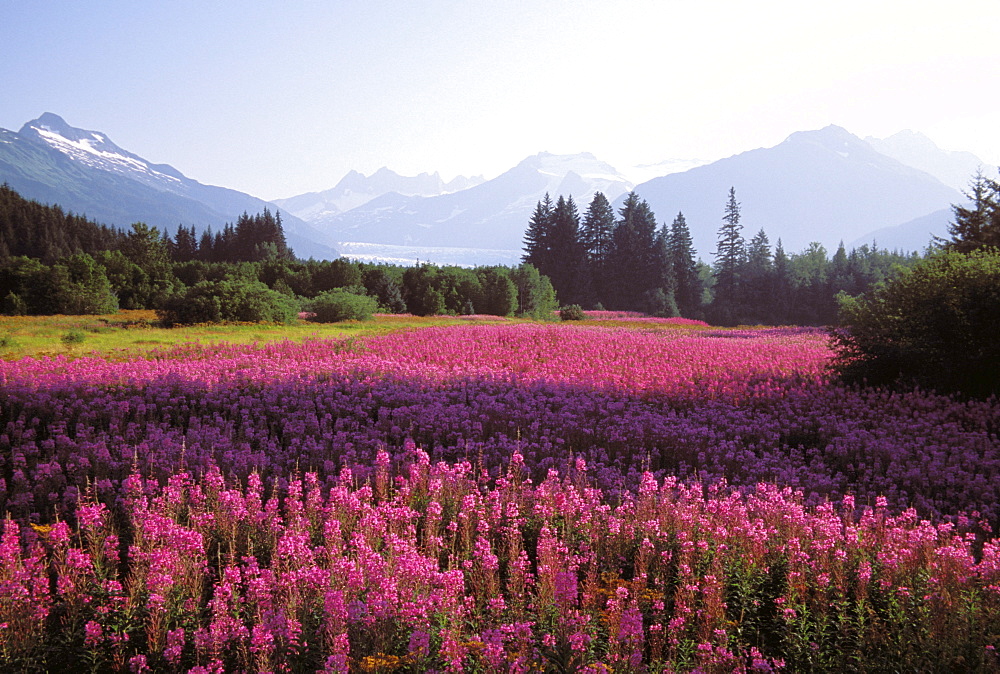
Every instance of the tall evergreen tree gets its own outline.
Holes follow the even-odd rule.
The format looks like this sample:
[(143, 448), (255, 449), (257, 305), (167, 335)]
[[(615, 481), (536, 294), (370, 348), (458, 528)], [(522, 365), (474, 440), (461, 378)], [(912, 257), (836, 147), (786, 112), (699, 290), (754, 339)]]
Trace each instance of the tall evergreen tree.
[(539, 268), (542, 273), (548, 275), (559, 299), (562, 304), (577, 304), (583, 301), (583, 284), (585, 277), (585, 252), (580, 242), (579, 223), (579, 214), (571, 196), (566, 200), (560, 195), (552, 212), (549, 237), (550, 245), (550, 257), (548, 269)]
[(529, 222), (524, 239), (524, 254), (522, 258), (524, 263), (532, 265), (544, 274), (543, 270), (548, 269), (551, 259), (551, 237), (553, 206), (550, 195), (546, 192), (543, 199), (538, 202)]
[(662, 270), (659, 265), (661, 261), (656, 251), (656, 225), (655, 216), (646, 201), (640, 199), (635, 192), (630, 192), (619, 212), (620, 216), (612, 238), (612, 248), (609, 258), (611, 285), (609, 296), (610, 304), (616, 309), (643, 311), (648, 309), (650, 297), (660, 286)]
[(740, 204), (736, 201), (735, 188), (731, 187), (723, 218), (723, 224), (720, 228), (717, 243), (715, 273), (716, 278), (713, 308), (716, 320), (723, 324), (730, 324), (736, 320), (739, 301), (739, 272), (746, 256), (745, 242), (741, 234), (742, 226), (740, 222), (741, 215)]
[(612, 247), (612, 242), (616, 221), (614, 210), (603, 193), (597, 191), (594, 196), (584, 216), (580, 232), (580, 240), (585, 253), (587, 265), (587, 276), (590, 293), (590, 303), (605, 301), (607, 290), (607, 266)]
[(679, 212), (671, 225), (667, 241), (667, 254), (668, 262), (674, 281), (674, 294), (678, 310), (683, 317), (696, 318), (700, 315), (702, 289), (698, 274), (698, 268), (691, 234), (683, 213)]
[(171, 255), (174, 262), (184, 262), (197, 259), (198, 255), (198, 241), (193, 224), (188, 229), (183, 225), (179, 225), (171, 247)]
[(769, 240), (764, 230), (760, 229), (747, 245), (745, 261), (741, 269), (742, 303), (741, 320), (754, 323), (770, 322), (768, 302), (773, 278), (773, 263)]
[(786, 324), (790, 322), (791, 310), (792, 283), (789, 259), (785, 252), (780, 237), (776, 243), (773, 260), (773, 277), (769, 302), (769, 318), (768, 322), (776, 324)]
[(971, 201), (971, 207), (953, 205), (953, 222), (949, 224), (948, 230), (951, 240), (937, 238), (937, 242), (944, 244), (946, 248), (964, 253), (984, 247), (1000, 247), (1000, 183), (985, 177), (980, 171), (971, 181), (969, 190), (963, 194)]

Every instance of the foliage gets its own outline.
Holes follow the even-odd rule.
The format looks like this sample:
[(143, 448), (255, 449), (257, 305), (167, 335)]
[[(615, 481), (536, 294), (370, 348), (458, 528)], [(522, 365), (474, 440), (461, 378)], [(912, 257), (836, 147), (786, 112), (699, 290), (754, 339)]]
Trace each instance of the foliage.
[(378, 307), (376, 299), (365, 295), (360, 295), (344, 290), (338, 289), (322, 293), (311, 301), (308, 306), (309, 310), (313, 315), (309, 317), (309, 321), (326, 323), (350, 320), (362, 321), (371, 319)]
[(548, 278), (540, 273), (532, 264), (524, 263), (510, 272), (510, 277), (517, 290), (517, 316), (539, 319), (547, 319), (558, 306), (554, 288)]
[(203, 281), (168, 299), (157, 313), (161, 320), (167, 325), (215, 322), (263, 322), (288, 323), (296, 320), (299, 308), (295, 300), (270, 289), (258, 281), (223, 280), (219, 281)]
[(560, 320), (565, 321), (581, 321), (587, 318), (582, 308), (576, 304), (561, 307), (559, 314)]
[(938, 239), (939, 243), (949, 250), (966, 253), (985, 247), (1000, 248), (1000, 183), (977, 173), (970, 182), (969, 191), (964, 194), (971, 201), (971, 206), (953, 205), (954, 220), (949, 226), (950, 240)]
[(76, 253), (95, 254), (101, 250), (116, 249), (123, 243), (124, 234), (116, 229), (100, 225), (83, 217), (63, 211), (60, 207), (44, 205), (36, 201), (24, 199), (5, 182), (0, 188), (0, 264), (4, 264), (12, 258), (22, 256), (36, 258), (47, 264)]
[(867, 381), (872, 384), (919, 385), (944, 391), (958, 391), (971, 395), (1000, 394), (1000, 343), (997, 339), (997, 329), (1000, 324), (1000, 253), (995, 249), (980, 249), (966, 255), (954, 252), (935, 255), (858, 298), (844, 297), (841, 304), (842, 320), (848, 327), (834, 334), (840, 375), (847, 381)]
[(85, 341), (86, 335), (80, 330), (75, 329), (66, 333), (61, 337), (61, 341), (68, 346), (80, 344)]
[(549, 194), (546, 192), (543, 199), (538, 202), (532, 215), (525, 233), (523, 262), (539, 269), (546, 269), (552, 261), (553, 251), (552, 238), (553, 216), (554, 207)]
[(642, 200), (635, 192), (630, 192), (620, 210), (618, 222), (612, 236), (612, 245), (608, 260), (610, 290), (608, 306), (623, 310), (649, 311), (650, 292), (662, 287), (665, 262), (663, 251), (657, 240), (655, 215), (646, 201)]

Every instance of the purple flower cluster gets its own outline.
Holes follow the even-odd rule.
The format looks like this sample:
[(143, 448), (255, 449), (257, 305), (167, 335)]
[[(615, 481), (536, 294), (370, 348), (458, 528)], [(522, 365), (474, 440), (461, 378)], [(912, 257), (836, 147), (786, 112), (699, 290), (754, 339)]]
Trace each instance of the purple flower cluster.
[(495, 480), (482, 477), (469, 462), (432, 464), (426, 453), (411, 445), (397, 474), (385, 452), (376, 457), (376, 475), (362, 486), (347, 469), (327, 490), (315, 473), (290, 474), (284, 496), (264, 487), (256, 472), (240, 487), (213, 469), (199, 478), (180, 472), (163, 485), (133, 474), (126, 479), (116, 516), (88, 494), (80, 505), (79, 526), (23, 527), (7, 519), (0, 540), (0, 665), (53, 670), (71, 667), (82, 654), (99, 671), (230, 671), (538, 671), (549, 669), (626, 672), (649, 671), (838, 671), (924, 670), (961, 658), (965, 669), (989, 671), (1000, 612), (1000, 546), (958, 534), (954, 526), (920, 521), (912, 509), (893, 517), (881, 503), (874, 508), (805, 507), (799, 494), (762, 484), (740, 495), (720, 485), (709, 491), (642, 473), (637, 492), (610, 499), (592, 485), (582, 460), (565, 477), (554, 471), (538, 485), (524, 479), (524, 457), (515, 454)]
[(163, 483), (179, 470), (201, 475), (213, 467), (244, 481), (252, 472), (282, 487), (294, 470), (313, 470), (329, 485), (346, 466), (362, 481), (371, 476), (377, 452), (385, 448), (393, 465), (400, 465), (408, 441), (426, 450), (434, 460), (470, 461), (493, 476), (515, 451), (523, 455), (532, 478), (541, 480), (551, 468), (565, 472), (577, 458), (585, 460), (595, 486), (617, 495), (636, 488), (643, 470), (708, 485), (722, 481), (745, 490), (763, 481), (802, 490), (808, 503), (840, 502), (850, 494), (862, 505), (884, 496), (894, 513), (913, 505), (924, 518), (953, 518), (962, 515), (997, 523), (1000, 518), (1000, 405), (995, 400), (965, 403), (924, 392), (903, 394), (835, 387), (821, 377), (827, 354), (821, 333), (797, 330), (670, 334), (605, 329), (509, 325), (427, 329), (391, 335), (348, 346), (335, 342), (182, 350), (151, 361), (111, 362), (100, 359), (26, 361), (2, 364), (0, 378), (0, 506), (15, 517), (48, 522), (56, 512), (70, 518), (84, 486), (92, 484), (99, 499), (113, 506), (127, 476), (136, 470)]

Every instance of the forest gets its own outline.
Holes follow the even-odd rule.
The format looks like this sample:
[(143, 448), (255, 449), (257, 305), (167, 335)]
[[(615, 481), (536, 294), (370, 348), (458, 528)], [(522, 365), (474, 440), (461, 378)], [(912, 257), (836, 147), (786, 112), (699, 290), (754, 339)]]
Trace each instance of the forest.
[(286, 243), (279, 213), (245, 214), (216, 232), (180, 225), (172, 235), (136, 222), (129, 231), (116, 230), (54, 207), (24, 199), (7, 185), (0, 186), (0, 314), (83, 314), (112, 312), (118, 309), (157, 309), (167, 323), (223, 321), (289, 321), (328, 293), (372, 311), (420, 314), (481, 314), (547, 317), (559, 306), (639, 311), (656, 316), (681, 316), (722, 325), (836, 325), (839, 297), (854, 296), (921, 260), (920, 254), (877, 249), (875, 243), (847, 251), (842, 244), (832, 255), (817, 242), (800, 252), (785, 252), (780, 240), (773, 247), (763, 229), (745, 241), (735, 188), (720, 211), (719, 241), (710, 265), (692, 247), (690, 231), (682, 213), (662, 225), (640, 196), (631, 192), (617, 214), (603, 194), (597, 193), (581, 217), (571, 196), (539, 200), (526, 229), (523, 264), (517, 267), (440, 267), (428, 264), (411, 267), (340, 260), (298, 260)]
[(773, 249), (763, 228), (746, 241), (742, 233), (740, 205), (732, 188), (724, 208), (720, 208), (720, 225), (713, 265), (704, 262), (693, 248), (691, 234), (683, 213), (678, 213), (670, 225), (660, 224), (648, 204), (635, 193), (630, 193), (617, 216), (604, 194), (597, 193), (581, 218), (572, 197), (559, 196), (554, 204), (548, 194), (537, 204), (525, 236), (525, 259), (550, 278), (561, 303), (637, 311), (659, 316), (679, 316), (706, 320), (714, 325), (831, 325), (837, 322), (838, 294), (855, 295), (888, 278), (895, 269), (913, 266), (922, 256), (878, 249), (874, 242), (847, 252), (842, 243), (832, 256), (818, 242), (797, 253), (787, 253), (779, 239)]

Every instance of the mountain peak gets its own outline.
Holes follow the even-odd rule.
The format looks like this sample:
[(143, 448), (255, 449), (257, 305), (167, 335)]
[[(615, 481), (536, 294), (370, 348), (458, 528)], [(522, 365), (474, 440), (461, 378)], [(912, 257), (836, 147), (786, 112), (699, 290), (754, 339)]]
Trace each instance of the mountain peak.
[(27, 122), (21, 129), (22, 133), (27, 130), (33, 128), (41, 128), (60, 133), (65, 131), (74, 130), (63, 118), (54, 113), (48, 112), (44, 112), (41, 116), (34, 120)]
[(845, 143), (857, 143), (862, 142), (860, 138), (851, 133), (844, 128), (836, 125), (831, 124), (821, 129), (808, 131), (801, 131), (793, 133), (787, 138), (785, 142), (799, 143), (813, 143), (830, 147), (835, 145), (839, 146)]

